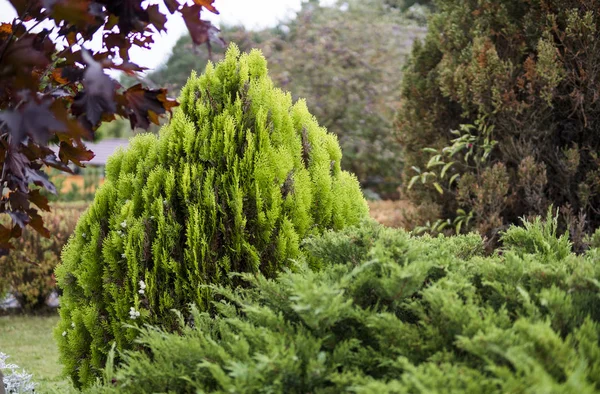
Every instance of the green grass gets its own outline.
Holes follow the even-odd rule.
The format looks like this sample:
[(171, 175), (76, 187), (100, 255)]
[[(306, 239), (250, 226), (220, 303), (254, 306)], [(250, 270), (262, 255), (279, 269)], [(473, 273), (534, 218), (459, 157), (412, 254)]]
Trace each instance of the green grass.
[(59, 319), (58, 315), (50, 316), (6, 316), (0, 317), (0, 351), (10, 356), (6, 362), (15, 364), (33, 375), (33, 381), (37, 383), (36, 393), (66, 393), (72, 390), (69, 381), (61, 375), (62, 367), (58, 360), (58, 350), (53, 337), (53, 330)]

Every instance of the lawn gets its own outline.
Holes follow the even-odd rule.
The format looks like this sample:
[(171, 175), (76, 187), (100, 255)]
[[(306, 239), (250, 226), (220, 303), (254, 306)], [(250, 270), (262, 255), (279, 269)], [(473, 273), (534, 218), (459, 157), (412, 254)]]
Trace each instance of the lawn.
[(51, 316), (6, 316), (0, 317), (0, 351), (10, 356), (6, 361), (17, 365), (33, 375), (33, 379), (38, 385), (36, 391), (42, 393), (66, 393), (72, 390), (69, 381), (61, 376), (61, 366), (58, 360), (58, 350), (52, 332), (59, 319), (58, 315)]

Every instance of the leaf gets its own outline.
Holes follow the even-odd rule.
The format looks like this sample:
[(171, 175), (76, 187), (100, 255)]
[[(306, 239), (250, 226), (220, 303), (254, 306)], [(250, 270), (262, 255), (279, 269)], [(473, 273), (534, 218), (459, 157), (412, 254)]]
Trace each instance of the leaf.
[(121, 0), (119, 1), (109, 1), (103, 2), (109, 14), (115, 15), (118, 19), (117, 25), (121, 34), (126, 36), (133, 31), (142, 32), (147, 25), (149, 19), (147, 11), (142, 8), (142, 2), (139, 0)]
[(159, 31), (166, 31), (165, 25), (167, 21), (167, 17), (161, 13), (157, 4), (148, 6), (147, 10), (149, 18), (150, 23)]
[(439, 194), (443, 194), (444, 193), (442, 188), (440, 184), (437, 182), (433, 182), (433, 186), (435, 187)]
[(171, 14), (175, 13), (178, 9), (180, 5), (177, 0), (164, 0), (165, 5)]
[(446, 173), (448, 170), (455, 162), (450, 162), (443, 166), (440, 176), (442, 179), (444, 178)]
[(11, 145), (15, 146), (23, 142), (26, 137), (30, 137), (35, 141), (42, 144), (46, 144), (53, 133), (65, 131), (66, 127), (62, 122), (58, 121), (54, 115), (49, 109), (51, 101), (45, 101), (39, 104), (32, 100), (28, 100), (22, 107), (15, 111), (11, 110), (0, 112), (0, 122), (2, 122), (9, 128), (11, 135)]
[[(57, 1), (53, 1), (51, 5), (47, 0), (45, 3), (45, 8), (49, 9), (50, 16), (57, 22), (57, 25), (63, 22), (69, 25), (75, 25), (82, 29), (86, 30), (87, 33), (92, 33), (100, 27), (104, 20), (91, 14), (90, 12), (91, 0), (79, 0), (75, 1), (65, 0), (59, 0)], [(90, 25), (97, 25), (96, 29), (89, 29)]]
[(48, 177), (43, 171), (39, 170), (34, 170), (28, 167), (27, 167), (25, 171), (26, 173), (27, 181), (36, 185), (44, 188), (53, 194), (56, 194), (56, 188), (48, 178)]
[(455, 231), (457, 235), (460, 234), (460, 233), (462, 226), (463, 221), (462, 220), (458, 222), (457, 223), (455, 227)]
[(50, 63), (51, 55), (54, 49), (54, 44), (47, 38), (45, 33), (34, 34), (28, 33), (9, 43), (2, 59), (2, 61), (13, 65), (17, 73), (28, 74), (32, 67), (46, 68)]
[(75, 97), (72, 108), (73, 115), (83, 117), (85, 124), (91, 128), (96, 126), (104, 113), (113, 114), (116, 112), (115, 94), (116, 85), (112, 79), (104, 73), (100, 64), (94, 60), (86, 50), (82, 55), (87, 65), (84, 75), (83, 84), (84, 90)]
[(450, 179), (448, 184), (449, 184), (450, 187), (456, 180), (459, 176), (460, 174), (456, 173), (458, 174), (454, 174)]
[(15, 225), (20, 227), (23, 228), (28, 224), (30, 220), (28, 215), (24, 212), (20, 211), (7, 211), (8, 215), (11, 217), (12, 221)]
[(428, 168), (435, 167), (433, 166), (443, 165), (444, 163), (445, 162), (441, 161), (441, 155), (437, 154), (437, 155), (432, 156), (429, 160), (426, 166)]
[(45, 211), (50, 211), (50, 207), (48, 203), (48, 199), (44, 196), (41, 194), (39, 189), (34, 189), (30, 191), (28, 196), (30, 201), (32, 202), (41, 209)]
[(167, 89), (149, 89), (143, 88), (141, 84), (137, 84), (126, 90), (121, 97), (126, 101), (120, 100), (126, 110), (126, 114), (130, 120), (132, 128), (140, 127), (145, 129), (149, 127), (150, 122), (158, 124), (158, 116), (167, 112), (171, 112), (171, 108), (179, 104), (175, 101), (166, 97)]
[(82, 167), (82, 161), (89, 161), (94, 157), (94, 153), (91, 151), (86, 149), (84, 145), (74, 146), (67, 142), (61, 141), (60, 145), (59, 156), (60, 160), (67, 164), (69, 160), (77, 165)]
[(436, 149), (428, 147), (422, 149), (422, 152), (429, 153), (438, 153), (438, 151)]
[(44, 225), (42, 218), (38, 213), (36, 209), (31, 208), (27, 211), (30, 217), (29, 224), (29, 225), (33, 228), (40, 234), (46, 238), (50, 238), (50, 232)]
[(184, 21), (194, 44), (199, 45), (210, 41), (212, 36), (218, 36), (219, 30), (208, 21), (199, 19), (202, 6), (195, 4), (191, 6), (186, 5), (182, 8), (181, 13), (184, 19)]
[(219, 11), (211, 4), (213, 4), (215, 0), (193, 0), (195, 4), (199, 5), (205, 8), (211, 12), (215, 14), (219, 14)]
[(407, 187), (410, 190), (413, 186), (415, 182), (419, 179), (419, 175), (416, 175), (412, 177)]

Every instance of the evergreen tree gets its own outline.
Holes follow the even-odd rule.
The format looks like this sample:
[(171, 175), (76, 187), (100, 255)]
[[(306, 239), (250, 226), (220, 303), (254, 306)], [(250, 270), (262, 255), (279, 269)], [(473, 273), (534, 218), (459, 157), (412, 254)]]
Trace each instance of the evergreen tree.
[(119, 350), (141, 348), (134, 343), (138, 330), (125, 324), (155, 324), (168, 331), (179, 329), (178, 321), (171, 312), (173, 308), (184, 310), (193, 302), (206, 311), (212, 298), (208, 285), (213, 283), (235, 285), (240, 281), (230, 274), (237, 272), (261, 273), (269, 277), (286, 268), (294, 269), (294, 260), (301, 257), (301, 239), (328, 229), (339, 229), (358, 222), (369, 213), (355, 177), (340, 168), (341, 153), (336, 137), (319, 126), (302, 101), (292, 104), (291, 96), (274, 87), (267, 74), (266, 61), (258, 51), (240, 55), (236, 46), (231, 46), (224, 60), (216, 66), (209, 64), (201, 77), (192, 74), (180, 97), (181, 105), (158, 138), (150, 134), (135, 136), (127, 150), (118, 152), (108, 161), (106, 182), (96, 194), (94, 202), (82, 216), (74, 234), (64, 251), (62, 264), (56, 271), (59, 286), (63, 289), (60, 312), (61, 319), (56, 330), (61, 362), (77, 387), (94, 383), (98, 372), (104, 367), (111, 342)]

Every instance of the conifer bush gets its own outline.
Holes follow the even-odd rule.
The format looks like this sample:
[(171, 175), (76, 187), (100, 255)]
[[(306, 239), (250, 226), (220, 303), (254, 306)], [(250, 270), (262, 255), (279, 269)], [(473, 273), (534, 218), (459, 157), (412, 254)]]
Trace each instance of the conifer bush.
[(600, 249), (591, 249), (584, 255), (573, 255), (567, 236), (556, 237), (556, 219), (551, 217), (527, 223), (525, 228), (512, 227), (503, 234), (504, 249), (486, 258), (481, 236), (473, 234), (450, 237), (414, 237), (405, 232), (371, 225), (334, 232), (307, 241), (306, 264), (320, 263), (325, 269), (315, 272), (306, 267), (300, 272), (285, 271), (275, 279), (243, 274), (249, 286), (239, 290), (224, 286), (213, 287), (222, 299), (215, 301), (216, 317), (196, 309), (193, 326), (181, 324), (182, 333), (168, 334), (162, 328), (143, 327), (139, 341), (147, 352), (128, 352), (120, 369), (107, 368), (104, 387), (96, 387), (92, 392), (144, 392), (345, 393), (592, 393), (600, 391)]
[(469, 231), (474, 228), (494, 241), (511, 224), (518, 224), (521, 217), (543, 215), (550, 205), (560, 208), (559, 227), (569, 230), (577, 250), (584, 250), (584, 236), (600, 226), (600, 181), (598, 148), (600, 144), (599, 68), (600, 60), (600, 10), (597, 0), (483, 0), (479, 1), (435, 0), (437, 12), (430, 18), (428, 36), (415, 46), (408, 66), (404, 73), (401, 107), (397, 118), (399, 137), (404, 147), (404, 186), (411, 200), (424, 209), (418, 224), (430, 221), (429, 230)]
[(94, 201), (81, 218), (74, 234), (64, 251), (62, 264), (57, 270), (58, 283), (64, 292), (60, 310), (61, 319), (56, 331), (61, 360), (76, 386), (88, 386), (105, 365), (112, 342), (118, 351), (141, 348), (133, 343), (138, 333), (134, 325), (154, 324), (168, 331), (181, 329), (171, 309), (185, 310), (191, 302), (204, 311), (210, 306), (211, 294), (208, 284), (233, 285), (241, 283), (231, 272), (244, 272), (272, 277), (284, 268), (294, 269), (294, 260), (301, 257), (301, 241), (307, 236), (357, 223), (368, 214), (368, 208), (354, 176), (340, 169), (341, 152), (335, 136), (319, 126), (302, 100), (293, 104), (290, 95), (274, 88), (267, 74), (266, 61), (258, 51), (243, 54), (233, 45), (218, 65), (209, 64), (202, 76), (192, 75), (181, 93), (180, 106), (170, 123), (161, 130), (159, 137), (144, 135), (132, 139), (129, 148), (113, 155), (106, 168), (106, 183), (97, 191)]

